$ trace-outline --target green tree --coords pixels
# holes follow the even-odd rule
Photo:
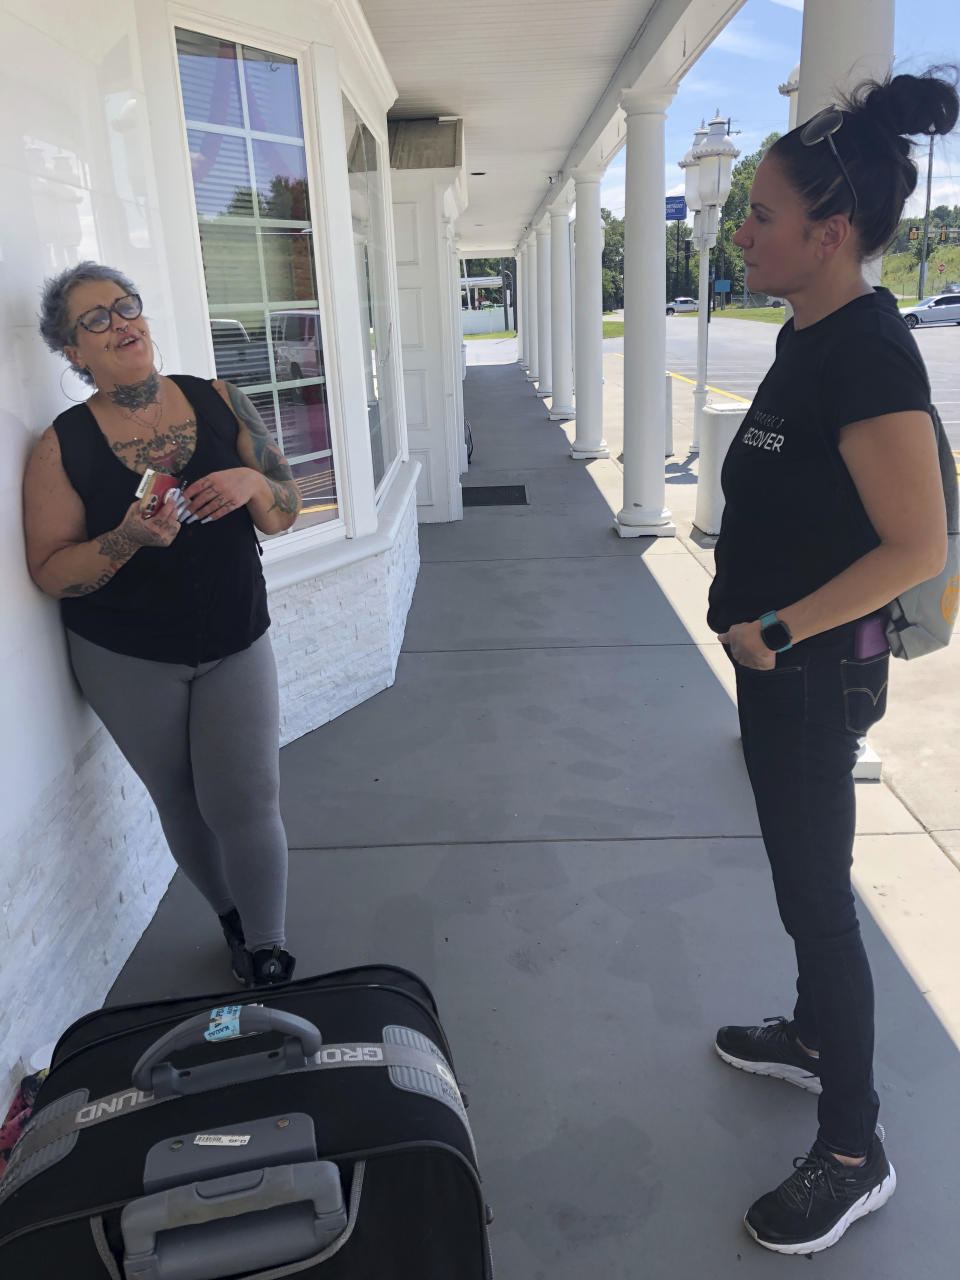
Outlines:
[[[601,216],[604,226],[604,243],[602,261],[604,288],[604,310],[612,310],[621,308],[623,304],[624,219],[616,217],[609,209],[601,208]]]
[[[691,251],[689,258],[689,282],[687,278],[687,241],[692,233],[691,227],[684,221],[670,221],[666,227],[666,300],[690,294],[696,297],[699,287],[699,259],[697,254]]]
[[[465,260],[467,274],[472,277],[492,277],[500,275],[502,268],[506,270],[512,280],[516,280],[516,261],[512,258],[474,258]],[[502,307],[503,303],[503,293],[502,286],[484,288],[481,292],[484,301]],[[511,293],[510,306],[512,320],[513,297]]]
[[[722,210],[722,237],[723,251],[721,256],[719,234],[717,247],[714,251],[714,263],[719,264],[722,256],[724,277],[731,281],[731,298],[743,295],[744,273],[742,250],[733,243],[733,236],[749,213],[749,193],[756,170],[767,151],[781,135],[775,131],[765,138],[757,151],[741,158],[732,170],[730,192]]]

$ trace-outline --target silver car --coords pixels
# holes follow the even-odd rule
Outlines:
[[[666,303],[666,315],[670,316],[676,313],[683,313],[696,312],[698,309],[698,301],[689,297],[678,297]]]
[[[900,313],[908,327],[912,329],[920,325],[953,323],[960,324],[960,293],[949,293],[925,299],[916,306],[904,310]]]

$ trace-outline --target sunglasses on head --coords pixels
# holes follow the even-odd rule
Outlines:
[[[99,306],[89,309],[78,316],[75,323],[93,333],[106,332],[112,325],[112,312],[124,320],[133,320],[142,314],[142,301],[139,295],[131,293],[118,298],[109,306]]]
[[[803,146],[811,147],[825,140],[850,190],[853,204],[849,217],[851,224],[857,212],[858,200],[856,191],[846,167],[837,150],[832,137],[844,124],[844,113],[836,104],[832,104],[812,117],[800,130],[800,139]]]

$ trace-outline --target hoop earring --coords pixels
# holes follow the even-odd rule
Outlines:
[[[63,381],[64,374],[69,371],[74,370],[74,366],[70,365],[62,370],[59,381],[62,396],[75,404],[83,403],[90,397],[86,396],[77,399],[69,395],[64,388]]]
[[[162,353],[158,345],[154,339],[151,339],[153,346],[156,350],[157,356],[159,357],[160,363],[159,367],[155,370],[157,374],[161,374],[164,366],[164,361]]]

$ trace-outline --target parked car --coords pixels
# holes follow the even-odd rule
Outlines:
[[[275,311],[271,316],[271,323],[277,379],[283,381],[322,377],[324,373],[319,315],[318,310],[304,310]]]
[[[679,297],[666,302],[666,315],[669,316],[676,313],[695,312],[698,310],[698,301],[689,297]]]
[[[951,292],[925,299],[916,306],[904,310],[900,313],[908,327],[912,329],[922,324],[955,323],[960,325],[960,294]]]
[[[233,381],[242,380],[246,372],[250,345],[250,339],[247,331],[243,324],[236,320],[223,318],[211,318],[210,323],[213,342],[217,376]]]

